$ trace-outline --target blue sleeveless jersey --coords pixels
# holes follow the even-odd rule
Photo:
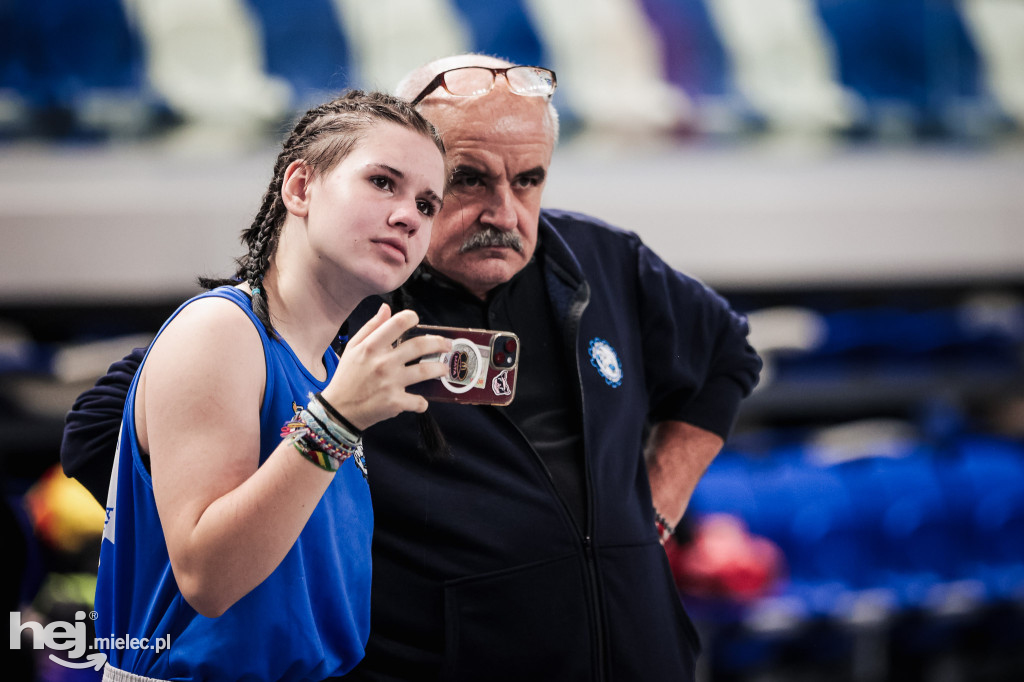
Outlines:
[[[109,489],[96,595],[96,637],[144,639],[149,648],[114,645],[107,651],[109,663],[123,670],[164,680],[318,680],[347,672],[363,657],[369,626],[373,513],[367,482],[352,457],[342,465],[291,550],[271,575],[218,618],[202,617],[184,601],[173,575],[153,495],[151,478],[142,461],[135,430],[134,405],[138,381],[137,373],[128,395]],[[247,312],[261,336],[266,360],[266,386],[261,412],[261,464],[281,441],[280,430],[293,414],[292,401],[305,405],[308,393],[322,390],[336,371],[338,358],[330,349],[324,357],[329,379],[321,383],[307,371],[284,340],[271,339],[252,311],[250,299],[236,288],[223,287],[193,298],[181,306],[163,327],[191,302],[211,295],[232,300]],[[154,650],[157,638],[170,645],[163,652]]]

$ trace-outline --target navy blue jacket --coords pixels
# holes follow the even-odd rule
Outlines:
[[[404,414],[368,429],[363,436],[375,513],[371,634],[365,661],[345,679],[542,680],[642,680],[646,682],[691,680],[700,643],[676,592],[663,548],[658,543],[643,452],[646,427],[661,420],[682,420],[726,437],[742,399],[756,383],[761,361],[746,342],[746,321],[706,286],[671,269],[635,236],[579,214],[544,210],[540,224],[546,286],[566,341],[574,350],[582,405],[588,510],[586,528],[578,527],[537,453],[501,408],[433,403],[430,410],[453,449],[452,460],[436,461],[422,450],[416,416]],[[69,415],[62,458],[69,476],[80,472],[75,431],[90,436],[87,393]],[[425,324],[432,323],[429,307],[410,300]],[[354,329],[363,322],[367,305],[352,320]]]

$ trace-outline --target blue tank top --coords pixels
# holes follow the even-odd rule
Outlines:
[[[165,680],[317,680],[346,673],[362,659],[369,629],[373,513],[368,485],[353,457],[341,466],[291,550],[270,576],[216,619],[201,616],[184,601],[173,575],[153,493],[152,480],[141,458],[135,427],[134,405],[139,376],[138,372],[128,393],[108,495],[96,595],[96,637],[145,639],[149,648],[119,648],[113,643],[107,652],[109,663],[125,671]],[[324,356],[328,381],[319,381],[308,372],[283,339],[271,339],[253,313],[248,296],[233,287],[221,287],[183,303],[160,331],[189,303],[208,296],[230,299],[246,311],[261,336],[266,363],[266,385],[261,411],[261,465],[281,441],[280,430],[293,414],[292,403],[308,403],[307,393],[323,390],[337,369],[338,357],[329,349]],[[157,637],[170,646],[157,653]]]

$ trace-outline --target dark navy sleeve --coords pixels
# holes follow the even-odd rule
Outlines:
[[[735,420],[741,400],[750,394],[757,382],[761,366],[761,359],[747,341],[748,329],[746,318],[734,311],[722,297],[700,282],[675,271],[642,243],[638,249],[638,265],[641,336],[650,407],[649,418],[654,423],[669,420],[686,422],[726,438]]]
[[[146,348],[137,348],[124,358],[110,366],[106,375],[100,378],[94,387],[86,391],[78,397],[66,417],[60,456],[64,474],[81,482],[101,504],[105,504],[112,466],[126,398],[133,378],[145,355]]]

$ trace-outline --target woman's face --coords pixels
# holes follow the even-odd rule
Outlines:
[[[444,158],[432,140],[422,134],[392,123],[381,122],[368,129],[349,155],[330,171],[315,178],[307,186],[307,233],[310,245],[318,261],[326,261],[340,268],[343,274],[365,287],[366,295],[384,293],[398,288],[410,275],[426,254],[434,218],[440,209],[445,182]]]

